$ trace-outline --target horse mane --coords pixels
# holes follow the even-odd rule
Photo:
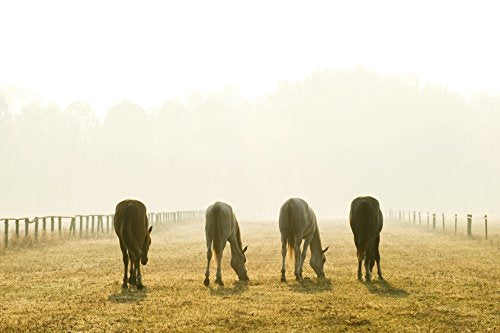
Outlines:
[[[316,224],[312,239],[310,244],[311,254],[312,255],[315,253],[323,253],[323,251],[320,236],[319,228]]]
[[[240,250],[242,251],[243,249],[241,238],[241,235],[239,225],[233,213],[234,222],[235,220],[236,236],[237,242]]]

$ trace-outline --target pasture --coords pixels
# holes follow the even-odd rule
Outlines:
[[[217,287],[214,283],[215,267],[212,263],[210,288],[203,286],[206,257],[204,222],[184,222],[153,229],[148,265],[143,268],[143,282],[146,287],[143,291],[121,289],[122,269],[121,253],[116,235],[99,239],[75,240],[8,250],[0,256],[0,331],[178,331],[195,332],[212,331],[243,332],[252,331],[311,332],[352,331],[417,332],[440,331],[500,331],[500,248],[493,243],[433,232],[422,227],[386,220],[381,236],[380,248],[382,268],[386,282],[376,280],[369,284],[356,280],[357,260],[351,231],[346,220],[318,220],[323,246],[329,246],[325,268],[326,280],[317,280],[309,264],[309,256],[304,267],[304,284],[298,284],[293,277],[292,259],[287,262],[287,283],[280,282],[281,248],[277,221],[246,221],[242,219],[240,223],[243,245],[248,245],[247,264],[250,283],[239,283],[229,264],[230,254],[229,245],[224,252],[222,274],[226,287]]]

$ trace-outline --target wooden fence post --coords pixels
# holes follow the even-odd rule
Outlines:
[[[38,219],[39,218],[35,217],[35,240],[39,239],[38,238]]]
[[[55,232],[54,231],[54,216],[51,216],[50,220],[51,218],[51,233]]]
[[[62,218],[60,215],[58,218],[58,230],[59,236],[61,236],[62,228]]]
[[[25,238],[27,238],[29,234],[29,220],[27,217],[25,220]]]
[[[70,230],[70,234],[74,236],[76,232],[76,217],[71,217]]]
[[[83,236],[83,216],[80,216],[79,234],[80,238],[84,237]]]
[[[86,227],[85,229],[87,235],[89,231],[89,216],[87,216],[85,217],[86,223]]]
[[[467,214],[467,236],[470,237],[472,236],[471,228],[472,226],[472,216],[471,214]]]
[[[442,215],[442,230],[445,231],[445,216],[443,212]]]
[[[434,213],[432,214],[433,222],[433,229],[436,229],[436,214]]]
[[[487,216],[485,213],[484,217],[485,227],[485,238],[487,241],[488,237],[488,225]]]
[[[421,213],[419,210],[418,215],[419,225],[421,225]]]
[[[4,221],[4,248],[7,248],[8,246],[8,239],[9,225],[9,221],[10,220],[6,219]]]
[[[109,233],[109,225],[110,217],[108,214],[106,217],[106,233],[110,234]]]
[[[455,225],[454,231],[456,235],[457,231],[457,214],[454,215],[454,220],[455,224],[454,227]]]
[[[19,239],[19,219],[16,219],[15,222],[15,229],[16,239]]]
[[[91,232],[93,235],[94,231],[95,217],[93,214],[91,217]]]
[[[46,217],[43,217],[42,220],[42,229],[45,234],[46,231]]]
[[[429,227],[429,212],[427,212],[427,227]]]

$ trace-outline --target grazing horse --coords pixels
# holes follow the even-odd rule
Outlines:
[[[207,208],[206,213],[206,222],[205,227],[207,251],[207,266],[205,276],[204,285],[208,286],[210,282],[210,263],[212,256],[212,247],[214,253],[217,266],[216,278],[215,282],[221,286],[224,285],[221,275],[221,261],[223,252],[227,242],[229,242],[231,247],[231,266],[238,276],[239,280],[245,281],[249,280],[245,266],[246,258],[245,253],[247,246],[243,249],[239,226],[234,213],[230,205],[220,202],[216,202]]]
[[[350,216],[350,224],[354,237],[355,244],[357,249],[358,267],[358,279],[362,280],[362,261],[365,260],[365,278],[368,283],[371,279],[371,272],[376,261],[377,265],[377,272],[380,279],[383,280],[380,264],[379,244],[380,240],[380,235],[383,225],[383,217],[379,203],[375,198],[368,196],[355,198],[351,203]]]
[[[324,254],[328,249],[328,247],[323,250],[316,218],[314,212],[304,200],[296,198],[291,198],[282,205],[279,218],[279,226],[281,234],[282,254],[281,282],[285,282],[285,266],[287,249],[287,245],[295,260],[295,275],[297,280],[303,281],[302,272],[308,246],[310,246],[311,252],[310,264],[318,278],[325,278],[324,267],[326,259]],[[303,250],[301,251],[300,246],[304,238]]]
[[[114,218],[114,229],[119,238],[120,246],[123,255],[124,271],[124,275],[122,288],[127,288],[127,282],[132,285],[137,284],[137,289],[140,290],[144,287],[141,280],[140,263],[146,265],[148,261],[148,252],[151,242],[150,234],[152,230],[152,226],[148,228],[148,219],[146,215],[146,207],[142,202],[135,200],[123,200],[116,207]],[[130,277],[127,281],[127,271],[129,260],[131,264],[130,269]]]

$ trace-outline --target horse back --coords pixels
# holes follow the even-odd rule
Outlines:
[[[205,234],[206,232],[207,245],[212,244],[217,260],[222,253],[223,246],[233,232],[237,231],[237,224],[234,213],[230,205],[222,202],[217,202],[208,207],[205,214],[206,215]],[[242,243],[240,239],[238,243]]]
[[[116,206],[114,220],[114,229],[121,242],[123,242],[129,251],[136,252],[140,252],[140,249],[148,231],[148,222],[145,205],[141,202],[137,200],[128,199],[122,201]]]
[[[288,234],[288,239],[294,238],[295,235],[307,235],[310,233],[314,233],[317,227],[317,223],[315,215],[313,211],[304,199],[295,198],[291,198],[283,204],[280,210],[279,225],[281,233]]]
[[[369,237],[374,237],[378,235],[382,229],[383,225],[383,218],[378,200],[369,196],[359,197],[353,200],[351,204],[350,215],[350,225],[352,230],[355,235],[365,235]]]

